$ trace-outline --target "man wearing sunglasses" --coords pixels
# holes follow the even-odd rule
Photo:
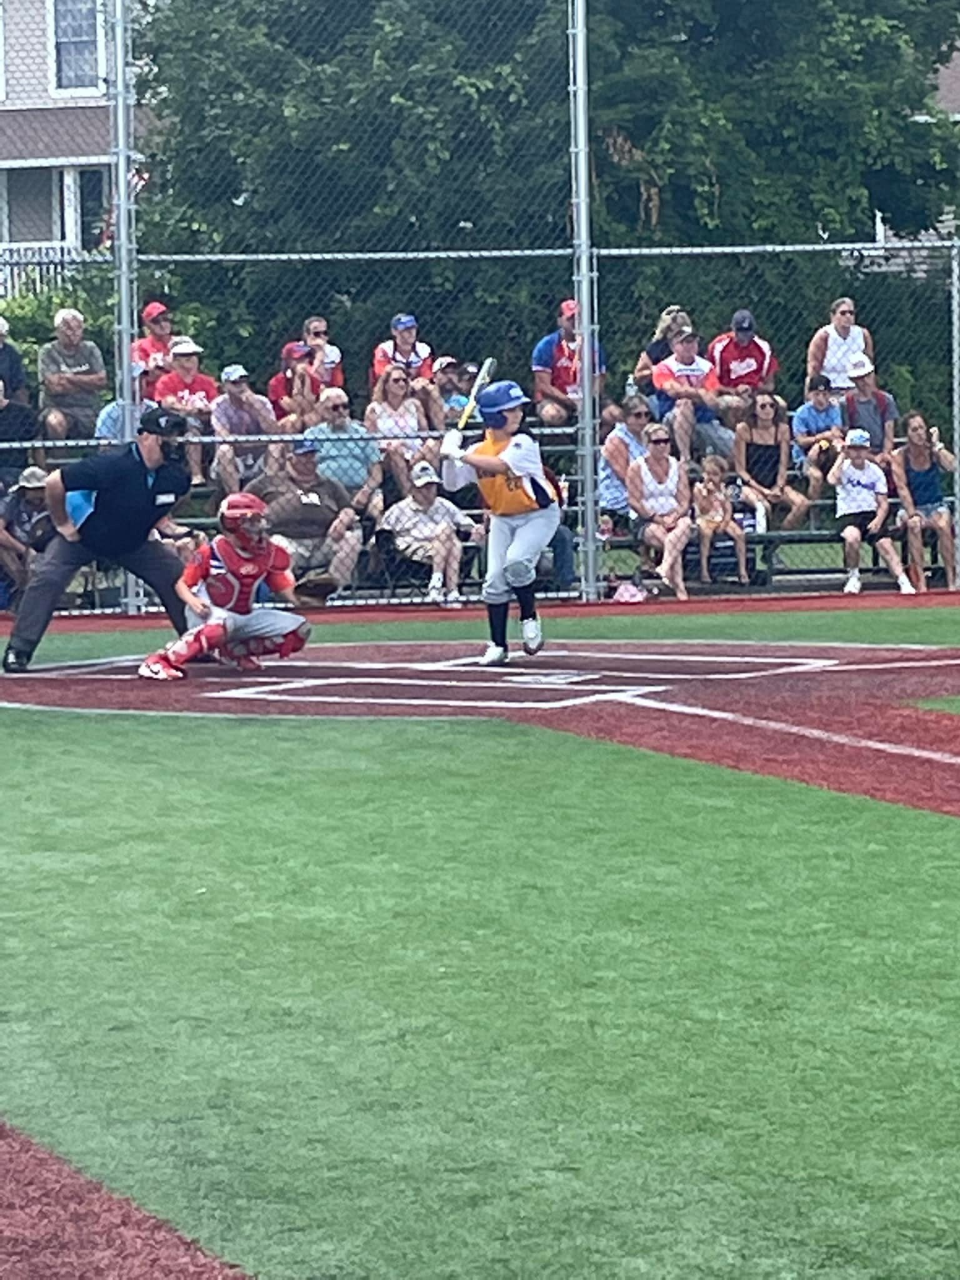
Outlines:
[[[165,303],[155,300],[146,304],[141,313],[144,335],[133,342],[131,349],[131,360],[144,366],[145,371],[142,393],[145,400],[155,401],[156,383],[163,374],[171,369],[170,348],[173,331],[173,315]]]

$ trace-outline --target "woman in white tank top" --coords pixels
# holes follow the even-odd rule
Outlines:
[[[873,360],[873,340],[869,330],[855,323],[856,308],[852,298],[842,297],[832,303],[830,310],[831,322],[816,332],[810,342],[807,357],[807,378],[821,373],[830,379],[832,390],[849,391],[854,385],[847,371],[852,357],[864,352]]]
[[[668,428],[654,421],[645,428],[643,435],[650,454],[634,461],[627,470],[627,489],[631,506],[640,519],[639,539],[648,546],[662,550],[663,554],[657,576],[665,587],[675,592],[679,599],[686,599],[688,595],[683,579],[682,555],[691,531],[689,482],[685,468],[669,453],[671,440]]]

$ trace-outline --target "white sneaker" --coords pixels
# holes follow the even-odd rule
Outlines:
[[[426,603],[436,605],[442,605],[444,599],[443,580],[441,574],[434,574],[430,580],[426,594]]]
[[[910,581],[906,574],[901,574],[897,581],[900,593],[906,595],[917,595],[916,589]]]
[[[506,665],[508,661],[508,653],[506,648],[490,643],[478,661],[478,665],[485,667],[498,666]]]
[[[465,600],[462,594],[457,590],[453,590],[447,592],[442,603],[444,607],[452,609],[460,609],[464,607]]]
[[[862,586],[859,571],[851,571],[848,575],[847,580],[843,589],[843,593],[852,595],[859,594]]]
[[[538,617],[534,617],[521,622],[522,646],[525,653],[532,656],[539,652],[543,648],[544,642],[541,625]]]

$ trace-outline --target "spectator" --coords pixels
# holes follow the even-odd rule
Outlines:
[[[124,438],[124,427],[121,402],[115,399],[103,407],[98,415],[94,435],[95,439],[108,443],[121,443]],[[137,396],[133,409],[133,431],[135,435],[143,413],[158,407],[156,401],[146,397],[145,392],[150,376],[150,372],[142,361],[132,361],[131,372]]]
[[[278,442],[241,444],[237,437],[271,434],[276,434],[278,426],[269,399],[252,391],[247,370],[241,364],[230,364],[221,371],[221,383],[225,392],[213,401],[211,421],[214,434],[224,442],[217,445],[211,475],[218,480],[226,493],[235,493],[261,472],[276,473],[283,468],[284,446]]]
[[[438,441],[421,442],[420,438],[427,430],[426,416],[420,402],[411,395],[410,377],[401,367],[390,366],[378,379],[365,415],[365,424],[369,432],[376,437],[381,448],[386,469],[395,479],[403,497],[410,492],[409,470],[414,462],[425,459],[433,464],[438,459]]]
[[[42,346],[39,353],[39,366],[41,425],[47,438],[60,440],[92,437],[101,402],[101,392],[106,386],[106,374],[102,354],[94,342],[84,339],[84,316],[74,308],[61,308],[54,316],[55,340]]]
[[[325,388],[321,395],[319,409],[322,421],[306,429],[305,435],[313,445],[315,468],[320,477],[342,484],[350,497],[351,504],[357,512],[379,518],[383,504],[380,488],[383,474],[381,451],[376,439],[366,427],[350,417],[350,400],[342,388]]]
[[[734,432],[716,420],[719,403],[719,381],[713,365],[704,357],[697,354],[698,335],[691,327],[685,326],[669,331],[672,355],[654,367],[652,376],[657,395],[658,416],[671,431],[682,463],[689,464],[695,436],[698,447],[702,452],[718,453],[728,458],[733,451]]]
[[[753,313],[746,309],[739,309],[733,314],[730,331],[716,336],[709,345],[708,356],[714,366],[723,392],[729,394],[741,394],[754,390],[773,391],[779,366],[771,344],[757,335]]]
[[[534,373],[534,397],[538,417],[545,426],[554,427],[564,426],[579,414],[582,395],[580,380],[580,340],[577,334],[578,305],[574,299],[566,299],[560,305],[557,317],[558,328],[541,339],[533,349],[531,367]],[[597,396],[602,396],[606,377],[606,360],[602,347],[598,344],[596,351],[596,369],[594,379],[594,390]]]
[[[749,581],[746,557],[746,534],[734,518],[732,504],[726,485],[729,465],[727,460],[717,455],[708,455],[704,458],[702,479],[694,485],[693,496],[700,541],[700,578],[703,585],[711,582],[709,559],[713,540],[718,533],[724,533],[734,541],[737,559],[739,583],[746,586]]]
[[[172,313],[161,301],[151,301],[142,309],[141,316],[145,334],[133,342],[131,350],[131,361],[145,365],[147,373],[143,394],[145,400],[156,400],[156,384],[162,375],[171,368],[170,353],[173,319]]]
[[[949,509],[943,497],[941,472],[953,473],[955,458],[940,441],[937,429],[928,427],[922,414],[911,410],[903,419],[908,442],[893,453],[891,469],[901,504],[897,519],[898,525],[906,528],[911,580],[919,593],[927,592],[923,538],[924,530],[935,530],[948,590],[957,590],[953,526]]]
[[[274,540],[286,549],[291,558],[291,569],[299,589],[321,584],[323,579],[332,579],[331,585],[340,588],[351,581],[362,546],[359,517],[352,505],[348,492],[340,482],[317,473],[315,441],[304,440],[295,442],[292,452],[277,472],[266,473],[253,480],[247,490],[267,503],[267,519]]]
[[[782,526],[785,530],[793,529],[801,523],[809,511],[809,500],[787,484],[791,437],[785,408],[782,402],[770,392],[752,393],[746,419],[738,424],[735,432],[734,461],[737,474],[742,484],[742,500],[755,511],[758,532],[766,532],[774,508],[785,504],[789,509]]]
[[[655,390],[652,379],[653,370],[655,366],[670,357],[672,353],[670,338],[671,331],[683,327],[694,328],[690,315],[680,306],[674,304],[664,309],[660,316],[650,344],[641,353],[634,369],[633,377],[641,393],[649,397],[654,395]],[[707,356],[707,346],[701,340],[698,345],[698,355]]]
[[[683,552],[691,531],[690,508],[690,489],[686,468],[670,454],[670,436],[665,425],[658,423],[648,423],[642,435],[649,451],[648,456],[638,458],[630,465],[627,475],[627,487],[631,507],[639,516],[638,538],[646,545],[662,551],[662,561],[657,575],[664,587],[675,592],[679,599],[687,599],[688,595],[683,578]]]
[[[322,387],[344,387],[344,374],[341,349],[329,340],[329,328],[327,320],[320,316],[309,316],[304,323],[302,333],[302,342],[311,349],[312,357],[311,370]]]
[[[423,460],[411,467],[409,495],[388,509],[381,518],[380,528],[393,532],[395,548],[400,555],[416,563],[431,566],[431,574],[426,597],[426,602],[459,609],[464,601],[459,591],[459,577],[463,546],[457,531],[467,532],[474,542],[483,541],[484,530],[448,499],[438,496],[440,479],[430,462]]]
[[[815,333],[809,344],[807,355],[807,377],[823,374],[828,377],[834,390],[848,391],[854,386],[849,367],[855,357],[865,355],[873,362],[874,346],[870,331],[855,323],[856,310],[853,300],[843,296],[830,305],[830,322]]]
[[[873,361],[864,354],[853,357],[848,366],[848,372],[856,389],[845,393],[841,405],[842,422],[845,429],[862,429],[868,431],[873,459],[883,468],[889,467],[892,456],[896,423],[899,416],[898,406],[892,394],[877,389]]]
[[[469,390],[472,385],[472,378],[465,392],[463,385],[464,381],[463,368],[453,356],[446,355],[438,358],[434,364],[434,376],[436,388],[443,403],[445,423],[455,425],[469,402]]]
[[[836,487],[836,510],[844,543],[844,555],[847,577],[843,590],[845,594],[859,594],[861,590],[860,567],[860,548],[863,540],[875,547],[896,580],[902,594],[917,594],[903,570],[902,563],[891,540],[886,523],[889,511],[888,488],[885,472],[870,458],[871,439],[866,429],[854,428],[846,432],[844,448],[827,477],[827,483]]]
[[[311,348],[304,342],[288,342],[281,350],[281,370],[268,381],[267,395],[278,421],[292,418],[286,429],[301,425],[314,415],[323,384],[313,369],[314,354]]]
[[[8,341],[10,330],[7,320],[0,315],[0,398],[5,398],[13,402],[25,405],[29,404],[27,385],[22,358],[17,348]]]
[[[792,455],[795,466],[805,474],[808,486],[807,495],[812,504],[819,498],[826,475],[831,468],[843,443],[841,408],[832,400],[830,379],[821,373],[809,377],[807,385],[809,399],[795,411],[791,425],[793,439]]]
[[[32,563],[36,555],[43,551],[54,535],[54,528],[47,509],[45,488],[47,476],[43,468],[32,466],[24,470],[4,502],[0,503],[0,570],[7,575],[13,585],[15,599],[21,594],[26,585]]]
[[[598,465],[597,499],[601,514],[598,532],[604,537],[610,537],[618,527],[622,530],[628,528],[631,515],[630,501],[627,489],[627,474],[631,464],[648,453],[644,440],[644,431],[654,417],[646,398],[639,397],[626,397],[622,406],[624,420],[612,429],[603,444]]]
[[[188,337],[178,337],[172,340],[170,348],[171,370],[160,377],[156,383],[155,394],[161,407],[169,412],[185,417],[190,427],[189,437],[207,433],[210,425],[213,404],[220,393],[214,378],[199,372],[199,358],[204,349]],[[186,456],[191,478],[191,487],[206,484],[203,467],[203,446],[196,442],[186,444]]]
[[[38,433],[38,423],[36,415],[27,405],[7,397],[5,390],[0,389],[0,442],[34,441]],[[0,493],[4,492],[17,483],[21,471],[28,466],[29,452],[27,448],[0,448]]]
[[[418,324],[415,316],[408,313],[398,313],[391,321],[391,338],[377,345],[373,353],[371,384],[376,383],[391,366],[398,366],[406,372],[411,380],[418,377],[430,380],[433,376],[433,355],[429,345],[418,341]]]

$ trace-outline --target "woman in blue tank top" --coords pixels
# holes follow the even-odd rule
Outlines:
[[[956,576],[953,523],[950,511],[943,497],[941,472],[954,470],[954,457],[941,442],[936,428],[929,428],[922,414],[912,410],[902,420],[908,443],[892,453],[891,469],[901,505],[897,519],[899,527],[906,527],[910,576],[918,593],[927,592],[923,535],[925,529],[935,529],[948,590],[956,590]]]
[[[608,536],[617,524],[626,527],[630,516],[630,504],[626,484],[626,474],[631,464],[649,451],[643,441],[643,429],[654,419],[646,397],[626,397],[622,405],[624,417],[611,431],[604,442],[599,458],[597,483],[598,503],[601,513],[601,532]]]

